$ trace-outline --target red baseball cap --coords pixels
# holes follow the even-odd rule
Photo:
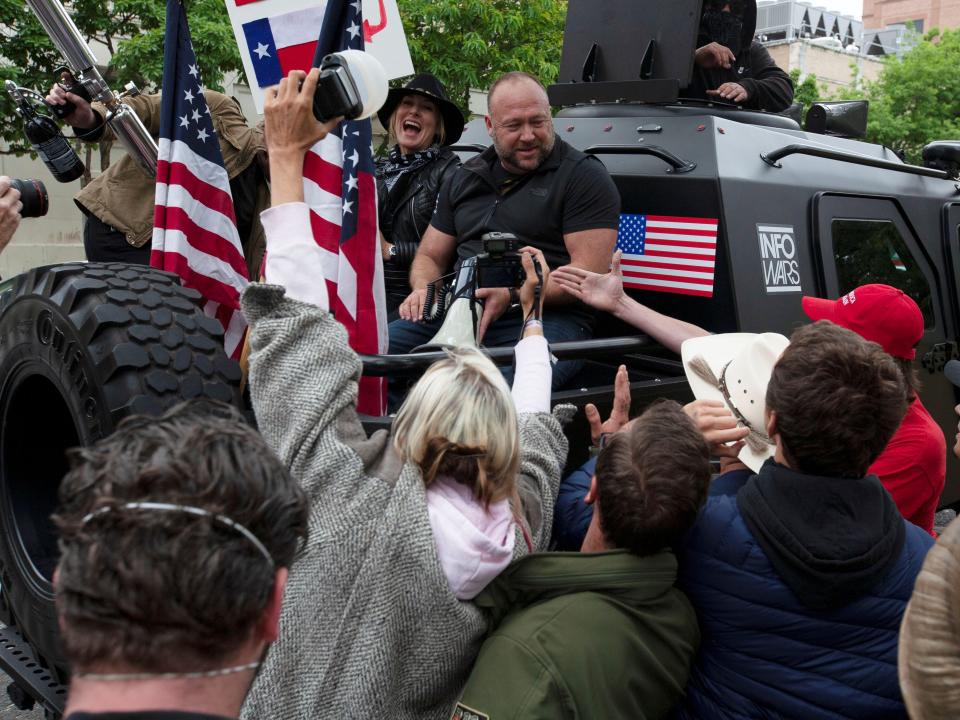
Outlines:
[[[828,320],[855,332],[867,340],[878,343],[889,355],[910,361],[916,357],[915,347],[924,334],[924,321],[922,313],[917,304],[902,290],[883,284],[869,284],[857,288],[836,300],[831,300],[814,297],[802,297],[803,310],[812,321]]]

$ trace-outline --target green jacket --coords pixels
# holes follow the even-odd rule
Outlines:
[[[454,714],[454,720],[482,720],[582,718],[647,720],[666,717],[683,693],[700,637],[696,616],[686,597],[674,587],[678,562],[669,550],[644,558],[620,550],[601,553],[544,553],[531,555],[514,563],[476,598],[475,604],[492,614],[495,629],[486,639]]]

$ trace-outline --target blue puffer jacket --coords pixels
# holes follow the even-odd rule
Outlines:
[[[593,457],[563,480],[560,486],[556,505],[552,538],[554,545],[553,549],[559,551],[579,552],[591,522],[594,506],[586,504],[584,500],[589,491],[591,480],[595,472],[597,458]]]
[[[745,470],[728,473],[714,480],[708,502],[681,549],[679,584],[696,608],[702,632],[701,646],[678,717],[717,720],[748,718],[906,718],[896,673],[899,624],[932,538],[921,529],[901,519],[876,477],[829,483],[851,483],[837,494],[826,479],[803,476],[768,460],[758,477]]]

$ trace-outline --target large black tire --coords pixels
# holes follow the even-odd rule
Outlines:
[[[201,313],[199,293],[180,286],[178,277],[142,266],[123,264],[77,263],[37,268],[15,278],[0,298],[0,581],[13,621],[41,660],[57,676],[63,679],[67,666],[59,643],[51,580],[57,560],[57,539],[50,517],[56,505],[59,484],[67,468],[66,449],[91,444],[113,432],[119,421],[130,414],[158,414],[182,400],[204,396],[239,405],[240,367],[223,353],[221,324]]]

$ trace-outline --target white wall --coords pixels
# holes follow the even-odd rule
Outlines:
[[[38,178],[45,184],[49,194],[49,211],[45,217],[23,220],[11,243],[0,256],[0,275],[5,279],[40,265],[84,259],[82,240],[82,214],[71,199],[80,188],[80,180],[65,184],[55,181],[40,159],[31,160],[29,156],[18,157],[0,154],[0,174],[16,178]]]

